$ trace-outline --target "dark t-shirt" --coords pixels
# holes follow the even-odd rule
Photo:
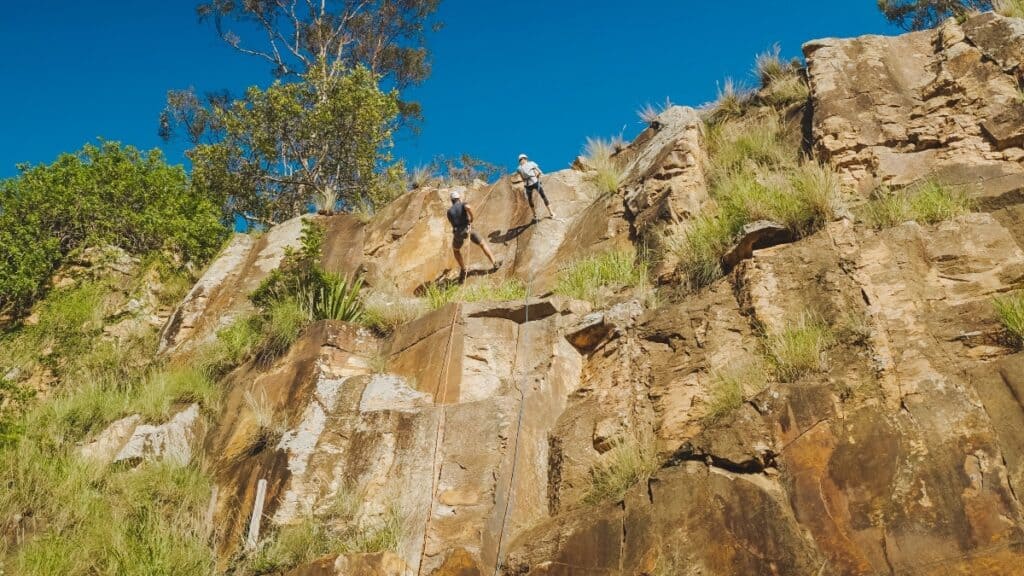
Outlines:
[[[457,231],[467,229],[470,225],[469,216],[464,203],[460,201],[453,204],[447,211],[447,217],[453,228]]]

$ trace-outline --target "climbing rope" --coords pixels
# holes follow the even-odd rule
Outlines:
[[[512,464],[506,494],[506,498],[498,540],[494,571],[494,576],[497,576],[502,565],[502,555],[509,514],[514,496],[514,482],[518,464],[519,442],[525,408],[525,389],[527,374],[525,370],[519,380],[518,389],[520,396],[515,437],[513,444]],[[524,300],[524,321],[520,330],[520,337],[517,344],[526,340],[529,326],[530,306],[530,299],[534,278],[533,272],[531,268],[527,282]],[[517,349],[516,354],[517,361],[519,356]],[[512,368],[515,369],[515,362]]]
[[[422,574],[423,566],[423,559],[425,555],[429,530],[432,519],[437,488],[440,480],[441,468],[438,464],[438,457],[444,433],[446,418],[446,400],[451,356],[456,324],[461,316],[461,303],[456,303],[452,315],[438,387],[438,392],[435,396],[435,401],[440,395],[438,424],[435,434],[431,471],[432,479],[430,498],[424,530],[424,538],[417,570],[417,575]]]

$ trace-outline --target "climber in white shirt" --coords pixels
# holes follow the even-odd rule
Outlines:
[[[533,213],[533,222],[536,223],[538,219],[533,197],[534,191],[538,192],[546,207],[549,213],[549,217],[553,217],[549,202],[542,187],[541,180],[542,173],[537,163],[529,160],[526,154],[520,154],[518,158],[519,163],[518,172],[522,177],[525,187],[525,191],[526,197]]]

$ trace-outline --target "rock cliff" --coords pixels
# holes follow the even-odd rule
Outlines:
[[[398,510],[403,530],[389,552],[333,556],[293,570],[294,576],[346,574],[456,575],[683,574],[1015,574],[1024,560],[1024,355],[1009,342],[990,301],[1024,285],[1024,22],[988,14],[903,36],[814,41],[805,45],[810,99],[793,110],[810,154],[844,179],[843,204],[851,210],[869,201],[872,190],[934,179],[965,188],[975,211],[939,223],[907,222],[882,230],[863,224],[847,210],[812,235],[764,248],[752,243],[724,277],[702,291],[677,291],[670,258],[651,273],[665,284],[658,300],[622,290],[600,306],[551,294],[563,265],[609,249],[645,248],[672,226],[684,226],[715,204],[709,191],[705,112],[673,106],[616,157],[625,171],[617,193],[600,193],[585,168],[550,173],[544,181],[556,217],[533,225],[520,183],[507,179],[468,190],[482,231],[504,264],[494,278],[526,282],[530,296],[517,302],[453,302],[383,335],[332,320],[312,325],[286,354],[270,363],[250,361],[226,376],[227,400],[209,430],[178,434],[196,438],[194,455],[216,473],[215,539],[225,567],[243,545],[261,479],[268,483],[261,527],[265,534],[323,510],[344,494],[358,495],[358,522],[381,522]],[[364,224],[350,216],[315,217],[327,230],[322,266],[409,295],[455,274],[445,210],[448,190],[429,186],[407,193]],[[252,307],[247,297],[299,241],[298,218],[256,237],[236,236],[178,307],[161,333],[161,355],[183,359]],[[782,333],[811,314],[836,334],[814,371],[767,379],[728,412],[715,413],[720,375],[761,357],[767,335]],[[655,462],[653,473],[626,487],[622,497],[594,498],[595,476],[633,445],[635,456]],[[483,268],[482,254],[469,246],[470,267]],[[125,451],[109,438],[108,454]],[[123,443],[141,433],[122,430]]]

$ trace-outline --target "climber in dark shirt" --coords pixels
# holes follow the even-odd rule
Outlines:
[[[462,201],[462,195],[459,190],[453,190],[450,195],[452,205],[447,212],[447,217],[453,229],[453,251],[460,268],[459,282],[465,281],[466,269],[461,250],[467,238],[480,247],[489,260],[492,267],[491,272],[496,272],[499,266],[487,244],[471,228],[474,217],[471,207]]]

